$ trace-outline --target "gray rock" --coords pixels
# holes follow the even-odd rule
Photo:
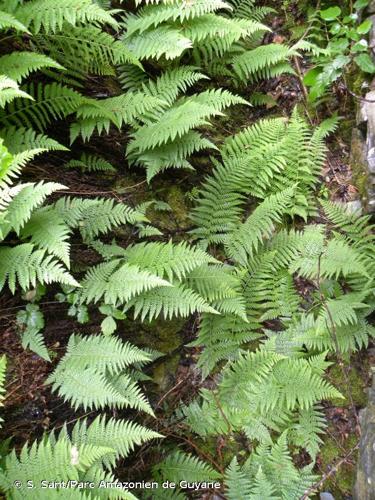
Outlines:
[[[362,204],[360,200],[354,200],[347,203],[346,204],[346,209],[347,213],[354,214],[362,214]]]
[[[321,493],[320,494],[320,500],[335,500],[335,499],[331,493],[327,492],[323,492]]]
[[[372,387],[369,391],[369,399],[368,406],[360,412],[361,436],[358,460],[356,481],[353,493],[354,500],[375,500],[375,435],[375,378],[374,378]]]

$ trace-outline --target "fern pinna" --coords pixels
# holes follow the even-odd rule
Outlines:
[[[193,168],[188,156],[203,149],[212,149],[216,146],[193,129],[209,124],[210,118],[221,113],[230,104],[247,104],[244,100],[221,89],[211,89],[199,94],[177,97],[196,82],[212,77],[225,75],[240,84],[252,82],[293,71],[288,61],[291,56],[298,56],[298,47],[289,47],[279,44],[262,44],[263,35],[269,30],[260,20],[273,10],[265,8],[256,9],[253,2],[227,2],[220,0],[202,0],[191,2],[179,0],[167,0],[140,6],[136,13],[127,15],[124,24],[125,32],[122,39],[127,49],[141,61],[157,61],[162,71],[160,76],[151,80],[136,66],[127,64],[119,66],[119,76],[125,89],[159,97],[164,102],[159,112],[146,114],[141,124],[135,127],[133,138],[127,149],[127,156],[131,163],[146,167],[148,180],[168,168]],[[184,66],[186,60],[191,66]]]
[[[22,499],[25,495],[34,499],[48,497],[80,498],[82,488],[87,488],[89,493],[81,498],[123,498],[136,500],[135,496],[125,489],[118,490],[113,472],[118,458],[126,458],[138,445],[163,436],[138,424],[125,420],[98,416],[93,420],[79,419],[71,429],[65,424],[60,431],[54,430],[39,441],[34,441],[31,446],[26,444],[18,455],[14,450],[8,454],[0,471],[0,487],[10,499]],[[69,342],[66,355],[62,359],[51,376],[49,381],[54,383],[54,387],[59,387],[59,394],[76,406],[101,408],[107,406],[125,406],[153,414],[149,404],[137,385],[135,375],[126,369],[132,364],[149,362],[152,358],[147,353],[113,338],[109,339],[102,337],[82,337],[73,335]],[[1,372],[1,383],[4,377],[5,361],[2,357]]]

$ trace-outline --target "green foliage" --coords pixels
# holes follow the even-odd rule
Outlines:
[[[293,462],[288,450],[286,434],[285,433],[280,436],[277,442],[269,445],[259,446],[255,452],[249,458],[242,467],[240,466],[235,458],[228,468],[226,474],[226,481],[227,495],[229,499],[244,499],[259,500],[265,498],[270,499],[296,499],[301,497],[304,493],[316,481],[316,476],[312,474],[310,465],[298,471]]]
[[[177,0],[170,2],[153,2],[139,9],[136,13],[127,15],[124,25],[127,30],[122,40],[128,50],[141,60],[156,60],[163,71],[155,81],[147,80],[137,67],[125,65],[119,68],[120,78],[125,89],[141,91],[166,101],[162,111],[146,115],[146,124],[135,127],[133,138],[126,151],[131,162],[146,168],[148,182],[158,173],[170,168],[193,169],[189,156],[204,149],[212,149],[216,146],[192,129],[209,125],[211,117],[221,113],[224,108],[234,104],[248,104],[243,100],[222,89],[212,89],[187,97],[177,97],[180,92],[184,92],[197,81],[208,77],[197,71],[200,67],[207,73],[213,75],[225,75],[244,83],[278,75],[292,70],[288,64],[288,58],[298,53],[297,48],[291,48],[281,45],[261,45],[261,37],[269,29],[259,22],[268,9],[258,9],[249,1],[246,6],[236,2],[233,9],[230,3],[219,0],[188,2]],[[178,67],[164,62],[178,59]],[[192,65],[184,66],[185,61]],[[257,61],[252,67],[251,61]]]
[[[30,446],[25,445],[18,456],[14,451],[6,457],[4,469],[0,473],[0,486],[11,498],[20,499],[26,494],[31,498],[36,499],[43,495],[42,480],[45,484],[65,482],[70,480],[84,483],[85,481],[94,483],[94,488],[84,487],[85,494],[73,489],[57,487],[48,491],[48,498],[66,498],[74,500],[81,498],[100,498],[100,481],[105,481],[113,484],[105,488],[105,498],[136,500],[134,496],[126,490],[120,490],[113,485],[118,480],[108,471],[113,468],[118,458],[127,456],[135,447],[155,438],[162,436],[137,424],[122,420],[109,419],[99,416],[89,424],[86,420],[79,420],[70,432],[65,426],[60,433],[54,432],[39,442],[35,442]],[[14,481],[21,481],[19,489],[14,488]],[[33,490],[27,487],[32,477]]]
[[[193,456],[178,451],[168,456],[162,463],[160,463],[154,467],[154,474],[158,475],[164,480],[168,480],[177,484],[181,481],[193,482],[196,481],[208,481],[220,478],[220,474],[205,463],[197,458]]]
[[[310,21],[309,32],[310,49],[313,54],[312,60],[313,66],[305,75],[304,82],[309,88],[309,101],[318,102],[329,90],[334,83],[342,79],[346,80],[345,76],[354,68],[366,74],[375,74],[375,65],[372,59],[368,42],[368,34],[372,27],[372,20],[368,18],[363,20],[362,12],[369,2],[365,1],[361,3],[355,3],[351,12],[344,11],[338,6],[333,6],[312,14]]]
[[[120,408],[127,407],[134,408],[153,414],[151,407],[135,381],[125,369],[136,362],[148,361],[150,359],[148,355],[137,348],[112,337],[95,336],[87,337],[72,335],[67,346],[67,352],[47,381],[52,384],[52,390],[57,391],[66,401],[70,401],[75,408],[82,406],[86,409],[110,407],[116,407]]]
[[[3,401],[5,397],[5,387],[4,389],[6,375],[7,361],[6,355],[2,355],[0,359],[0,407],[4,406],[3,405]],[[0,418],[0,428],[2,425],[3,419]]]
[[[256,6],[254,0],[147,0],[130,12],[126,7],[113,10],[108,0],[63,0],[56,5],[47,0],[3,0],[0,21],[4,50],[0,58],[0,136],[0,290],[6,288],[32,302],[16,315],[22,346],[51,361],[42,335],[45,319],[38,305],[40,284],[59,283],[62,291],[55,298],[68,306],[67,314],[82,325],[94,319],[95,335],[72,334],[65,352],[46,381],[52,390],[76,410],[99,413],[57,430],[7,456],[1,464],[0,487],[7,498],[41,498],[41,490],[27,490],[27,480],[115,480],[112,471],[138,447],[161,435],[143,426],[103,415],[107,411],[154,415],[139,383],[151,378],[140,370],[161,355],[158,351],[133,346],[113,334],[131,310],[140,321],[192,317],[191,332],[199,331],[190,346],[197,347],[197,364],[204,378],[214,370],[216,375],[196,399],[180,409],[178,431],[188,432],[193,449],[196,441],[231,445],[220,458],[220,468],[182,450],[169,450],[165,460],[153,468],[158,480],[183,481],[222,480],[227,499],[298,499],[316,479],[312,472],[326,426],[320,401],[343,397],[324,375],[337,356],[368,346],[375,333],[369,319],[374,310],[374,235],[368,217],[350,214],[337,204],[317,201],[316,189],[325,159],[325,139],[338,125],[335,115],[312,130],[295,110],[291,117],[261,120],[218,145],[211,141],[209,128],[231,106],[266,102],[266,98],[250,92],[263,80],[294,72],[288,61],[307,50],[313,57],[322,91],[340,75],[341,69],[354,60],[361,69],[372,73],[363,38],[372,25],[367,21],[356,27],[353,16],[344,17],[335,5],[319,13],[320,22],[330,29],[329,49],[316,37],[293,44],[266,43],[264,19],[273,9]],[[145,168],[148,180],[170,168],[194,169],[194,156],[215,150],[212,173],[192,192],[191,237],[197,243],[167,241],[147,217],[147,210],[172,210],[166,203],[136,198],[136,207],[107,198],[81,198],[61,196],[68,188],[56,182],[35,180],[38,164],[27,170],[28,183],[16,181],[26,165],[48,151],[56,151],[55,162],[88,174],[95,172],[114,173],[104,136],[116,128],[129,138],[125,148],[128,164]],[[52,490],[47,493],[51,498],[136,498],[125,490],[95,488],[87,492]],[[71,265],[71,239],[95,255],[87,267]],[[298,470],[291,453],[308,452],[312,465]],[[75,154],[71,157],[66,146],[47,136],[45,130],[64,141],[68,138],[67,123]],[[4,399],[5,357],[0,358],[0,400]],[[169,498],[184,498],[182,492],[162,492]],[[231,90],[246,87],[246,100]],[[245,439],[249,457],[237,449]],[[18,491],[12,487],[16,479],[24,483]],[[319,213],[319,224],[311,219]],[[83,143],[96,140],[89,148]]]
[[[21,331],[21,337],[22,345],[25,349],[29,348],[45,360],[51,361],[48,351],[45,345],[43,336],[40,332],[44,329],[45,324],[44,315],[40,310],[38,305],[34,304],[28,304],[25,309],[18,312],[16,318]]]
[[[326,128],[333,128],[335,123],[318,127],[312,134],[305,122],[295,113],[288,124],[282,119],[264,120],[228,139],[221,149],[222,163],[214,161],[215,168],[212,174],[205,182],[200,190],[198,200],[191,216],[196,228],[191,232],[206,244],[223,243],[232,231],[239,226],[247,197],[251,195],[261,199],[286,189],[293,188],[294,193],[286,213],[306,217],[316,212],[316,199],[312,193],[324,161],[325,146],[323,140]]]

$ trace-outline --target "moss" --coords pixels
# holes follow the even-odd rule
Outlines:
[[[368,184],[367,167],[364,151],[364,145],[361,132],[357,129],[353,129],[351,147],[350,166],[352,171],[353,181],[354,184],[357,188],[362,200],[366,200],[367,196],[367,186]]]
[[[160,391],[164,393],[174,382],[177,369],[179,364],[180,356],[179,354],[175,354],[162,359],[162,361],[157,364],[153,367],[153,373],[152,377],[155,384],[157,384]]]
[[[167,202],[171,207],[175,218],[179,228],[188,228],[191,223],[189,219],[189,210],[186,203],[186,199],[182,190],[178,186],[173,186],[169,191],[167,197]]]
[[[186,320],[182,318],[168,320],[156,319],[149,323],[141,323],[125,320],[123,324],[125,339],[140,347],[148,347],[165,354],[155,362],[152,367],[152,377],[154,381],[158,386],[158,391],[163,393],[174,383],[176,371],[178,367],[180,359],[179,349],[183,343],[183,339],[181,334]]]
[[[361,375],[353,366],[348,374],[350,389],[350,393],[356,406],[362,407],[366,406],[367,400],[366,384]],[[349,401],[349,389],[341,368],[337,364],[329,370],[329,378],[345,398],[346,399],[334,399],[331,403],[335,406],[343,407],[348,405]]]
[[[353,435],[347,438],[343,443],[338,443],[333,437],[326,437],[324,444],[321,449],[319,456],[319,460],[321,464],[322,471],[325,472],[356,445],[357,437]],[[343,464],[331,478],[325,482],[324,489],[331,492],[335,498],[341,498],[351,493],[353,487],[355,475],[355,465]]]

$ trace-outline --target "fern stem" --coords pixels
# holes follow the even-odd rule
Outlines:
[[[322,254],[320,254],[318,260],[318,264],[317,285],[320,297],[321,302],[328,315],[330,326],[326,323],[327,328],[330,335],[334,343],[335,347],[336,354],[338,361],[347,389],[349,400],[350,406],[357,423],[356,430],[359,436],[361,432],[360,429],[360,424],[358,414],[354,402],[351,388],[350,383],[348,371],[349,367],[346,367],[343,358],[341,350],[339,344],[337,336],[336,326],[334,322],[333,317],[325,298],[321,290],[321,260]],[[349,358],[349,365],[350,363],[350,356]]]
[[[299,500],[308,500],[311,494],[318,491],[321,487],[332,475],[336,474],[338,470],[353,454],[359,447],[359,440],[356,445],[342,458],[333,466],[329,466],[329,471],[323,475],[323,477],[316,483],[311,486],[304,494]]]

